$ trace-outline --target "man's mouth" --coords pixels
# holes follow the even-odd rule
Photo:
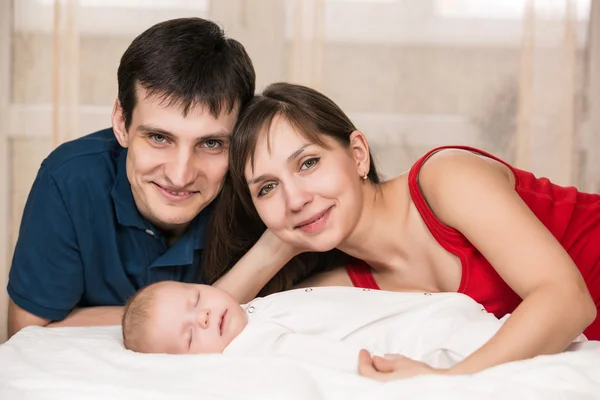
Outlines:
[[[162,195],[168,200],[172,202],[183,201],[188,199],[199,193],[198,191],[183,190],[178,188],[174,188],[162,186],[158,184],[154,183],[155,186]]]

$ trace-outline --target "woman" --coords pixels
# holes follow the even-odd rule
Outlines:
[[[600,195],[582,193],[573,188],[558,187],[545,179],[515,168],[491,155],[472,148],[437,148],[422,156],[408,172],[386,182],[379,182],[366,138],[331,100],[312,89],[281,82],[270,86],[242,112],[230,145],[230,188],[226,188],[214,224],[218,234],[210,239],[222,246],[206,257],[214,279],[224,273],[215,266],[234,263],[229,254],[240,255],[257,240],[278,243],[277,260],[309,251],[312,258],[325,251],[331,258],[325,263],[314,263],[299,274],[290,264],[283,268],[275,290],[284,290],[304,276],[344,262],[338,251],[367,263],[358,262],[311,277],[306,285],[347,285],[395,291],[460,292],[470,296],[498,317],[512,313],[498,334],[469,357],[448,371],[438,371],[408,359],[382,360],[362,355],[362,374],[382,379],[428,373],[473,373],[498,364],[561,351],[582,332],[590,339],[600,340],[600,320],[596,318],[600,292]],[[280,268],[271,265],[260,273],[246,271],[245,280],[237,285],[257,292],[256,282],[263,284]],[[241,263],[221,279],[245,276]]]

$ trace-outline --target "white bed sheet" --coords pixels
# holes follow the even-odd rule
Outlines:
[[[600,399],[600,342],[585,342],[572,345],[572,351],[499,366],[471,376],[425,376],[383,384],[349,373],[328,369],[309,363],[280,356],[262,357],[247,357],[222,355],[180,356],[137,354],[125,350],[122,345],[119,327],[51,328],[28,327],[0,347],[0,400],[57,399],[64,400],[79,399],[278,399],[403,399],[407,398],[432,399]]]

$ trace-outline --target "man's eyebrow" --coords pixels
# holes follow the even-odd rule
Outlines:
[[[157,133],[168,136],[173,136],[173,134],[172,133],[161,128],[149,125],[139,125],[136,129],[136,131],[145,132],[150,132]]]
[[[151,132],[170,137],[176,137],[176,135],[171,132],[158,127],[153,126],[149,125],[139,125],[135,130],[142,132]],[[219,131],[207,133],[197,138],[197,140],[218,139],[227,139],[231,137],[231,132],[224,130],[219,130]]]
[[[305,144],[295,151],[287,158],[287,162],[291,162],[292,161],[302,154],[304,150],[308,147],[312,145],[312,143],[307,143]],[[259,183],[268,179],[268,175],[261,175],[261,176],[254,178],[249,181],[248,180],[248,185],[251,185]]]

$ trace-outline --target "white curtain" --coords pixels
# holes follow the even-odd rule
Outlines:
[[[199,16],[213,19],[246,47],[256,66],[259,90],[272,81],[287,80],[320,89],[340,104],[368,137],[383,174],[389,177],[406,170],[426,149],[443,144],[471,144],[496,153],[516,165],[564,184],[575,184],[590,190],[599,190],[599,168],[592,163],[598,156],[600,145],[600,72],[598,2],[583,0],[212,0],[0,0],[2,15],[0,49],[0,121],[0,157],[6,165],[1,180],[0,222],[9,229],[3,229],[5,269],[0,269],[0,284],[5,279],[26,196],[42,159],[58,144],[110,125],[110,110],[116,95],[116,70],[121,54],[136,35],[158,21],[183,16]]]

